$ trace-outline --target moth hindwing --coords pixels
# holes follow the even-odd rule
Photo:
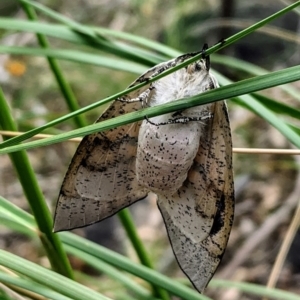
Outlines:
[[[54,231],[68,230],[89,225],[102,220],[137,201],[146,197],[150,191],[157,194],[159,208],[163,217],[174,254],[181,268],[199,292],[204,290],[219,264],[226,247],[232,225],[234,204],[234,194],[232,164],[232,145],[230,128],[226,104],[222,101],[156,117],[86,136],[80,144],[72,160],[62,185],[56,208]],[[139,110],[141,106],[140,100],[147,106],[153,106],[198,94],[217,87],[217,81],[210,73],[207,58],[202,58],[192,64],[141,88],[114,102],[96,122],[106,120],[128,112]],[[137,85],[199,53],[183,55],[154,67],[138,78],[131,86]]]

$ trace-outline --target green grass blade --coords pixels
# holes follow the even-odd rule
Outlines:
[[[300,127],[298,126],[293,125],[295,124],[291,124],[287,122],[288,126],[297,134],[300,136]]]
[[[104,105],[119,97],[123,96],[141,87],[147,83],[145,82],[123,91],[99,101],[91,104],[76,111],[63,116],[52,121],[39,127],[33,129],[19,136],[10,139],[1,143],[0,144],[0,149],[8,146],[16,144],[34,136],[36,134],[37,134],[50,127],[52,127],[65,121],[79,114],[86,112],[95,108],[99,106]]]
[[[0,196],[0,208],[1,206],[0,216],[1,224],[26,235],[30,237],[36,237],[39,235],[34,218],[30,214],[23,210],[4,198]],[[151,300],[155,300],[155,298],[151,296],[149,292],[127,276],[122,274],[121,272],[112,267],[106,263],[86,253],[65,244],[65,248],[67,252],[78,257],[84,261],[89,264],[94,268],[106,274],[110,277],[118,281],[130,290],[134,292],[140,299]],[[8,221],[9,223],[5,222]]]
[[[141,65],[137,64],[133,62],[129,62],[121,59],[112,58],[95,54],[88,53],[80,51],[65,49],[42,49],[27,47],[3,46],[0,45],[0,53],[9,54],[25,55],[50,57],[60,59],[81,63],[91,64],[97,66],[105,67],[106,68],[115,70],[124,71],[136,74],[140,74],[146,71],[147,68]]]
[[[71,298],[75,300],[110,300],[109,298],[102,295],[70,279],[52,271],[31,262],[22,258],[7,252],[3,250],[0,250],[0,265],[6,267],[26,276],[39,283],[54,290],[55,291],[63,295]]]
[[[292,143],[297,147],[300,148],[300,138],[298,134],[293,130],[290,127],[290,126],[280,119],[270,110],[265,106],[264,107],[263,103],[251,98],[251,104],[250,106],[249,101],[246,99],[250,99],[249,95],[244,97],[246,98],[238,98],[232,99],[234,102],[242,106],[243,106],[252,111],[266,120],[274,127],[280,132]]]
[[[59,238],[52,233],[52,218],[44,199],[43,194],[39,187],[34,171],[25,152],[21,151],[10,155],[11,161],[19,178],[22,187],[39,228],[41,240],[50,262],[53,268],[62,274],[64,274],[69,277],[72,277],[72,271],[65,253],[60,242]],[[0,128],[11,131],[16,131],[17,128],[12,117],[8,106],[1,89],[0,90]]]
[[[20,224],[21,226],[26,227],[30,230],[36,232],[36,234],[38,233],[36,229],[37,227],[36,223],[33,217],[28,213],[18,207],[6,199],[1,196],[0,197],[0,201],[1,213],[4,214],[9,218]]]
[[[25,227],[18,222],[13,220],[5,214],[7,213],[2,211],[0,213],[1,225],[2,227],[2,225],[6,227],[11,229],[14,232],[16,232],[26,235],[32,239],[35,239],[37,236],[36,232],[37,230],[34,232],[27,227]]]
[[[275,13],[272,15],[258,22],[239,32],[235,34],[221,42],[208,49],[207,52],[208,55],[213,53],[217,50],[227,47],[229,45],[234,43],[240,39],[248,35],[253,32],[257,29],[276,19],[300,5],[300,1],[296,1],[296,2]]]
[[[131,261],[127,258],[119,254],[109,250],[101,246],[68,232],[61,232],[57,234],[59,234],[61,238],[64,243],[82,251],[89,254],[110,264],[114,266],[139,277],[168,291],[172,294],[177,296],[182,299],[191,300],[210,300],[207,296],[202,295],[195,291],[151,269],[145,267],[141,265],[135,263]]]
[[[137,253],[139,258],[140,258],[141,263],[146,266],[153,269],[153,266],[151,261],[149,258],[143,245],[137,234],[136,228],[132,219],[129,214],[129,211],[125,209],[124,211],[124,209],[118,213],[118,215],[122,224],[126,231],[128,236],[130,236],[130,241],[131,239],[134,248],[137,249]]]
[[[121,255],[85,239],[68,232],[62,232],[58,234],[61,238],[69,253],[77,256],[88,263],[90,263],[100,270],[105,267],[103,261],[110,265],[128,272],[141,278],[151,283],[166,289],[175,295],[182,296],[182,299],[199,300],[209,300],[210,298],[199,294],[195,291],[181,284],[166,277],[151,269],[133,262],[129,259]],[[0,197],[0,207],[4,207],[4,213],[8,212],[7,216],[11,218],[12,221],[20,222],[20,224],[26,224],[27,228],[31,228],[34,226],[34,220],[32,216],[2,197]],[[112,270],[101,270],[112,277],[118,275]],[[135,287],[133,290],[137,293],[141,293],[141,295],[146,295],[144,291]],[[122,282],[123,278],[117,277]],[[37,232],[33,230],[33,228],[31,232]]]
[[[115,70],[124,71],[136,74],[141,74],[145,72],[147,68],[142,65],[120,59],[114,59],[107,57],[75,50],[63,49],[44,49],[28,47],[4,46],[0,46],[0,53],[7,54],[38,56],[50,57],[60,59],[81,63],[91,64],[93,65]],[[223,65],[255,75],[261,75],[269,73],[269,71],[247,62],[235,58],[214,54],[212,57],[212,62],[218,63]],[[293,87],[289,85],[279,87],[296,99],[300,101],[300,92]],[[180,55],[180,52],[173,50],[179,55]]]
[[[235,288],[251,295],[256,295],[260,297],[267,297],[268,299],[287,300],[300,300],[300,296],[289,292],[277,289],[271,288],[266,287],[255,284],[240,282],[235,282],[224,280],[215,279],[211,281],[210,285],[211,287],[224,288]]]
[[[71,300],[73,299],[62,295],[32,281],[18,277],[13,276],[0,272],[0,282],[4,283],[5,284],[11,285],[30,291],[47,298],[47,299],[60,300]]]
[[[14,146],[3,148],[0,150],[0,154],[8,153],[16,151],[49,145],[55,143],[61,142],[74,137],[82,136],[96,132],[107,130],[112,128],[141,120],[146,116],[151,117],[189,108],[195,106],[213,102],[234,97],[279,85],[299,80],[300,78],[300,66],[296,66],[268,74],[248,79],[212,90],[196,96],[153,107],[151,107],[135,112],[131,113],[98,123],[52,137],[37,141],[30,142]],[[252,98],[251,103],[243,103],[253,110],[259,115],[264,118],[279,130],[294,144],[300,148],[299,136],[292,130],[287,125],[268,110],[257,101]],[[111,96],[101,101],[103,104],[107,99],[111,100]],[[266,116],[262,113],[266,111]]]
[[[119,282],[135,294],[138,299],[143,300],[158,300],[158,298],[153,297],[147,290],[128,277],[128,275],[125,275],[109,264],[90,255],[85,252],[68,245],[64,245],[67,252],[79,258],[87,263],[94,268],[105,274],[111,278]]]
[[[116,280],[119,275],[111,265],[115,265],[117,267],[128,271],[144,279],[152,276],[154,271],[152,271],[142,266],[137,265],[133,263],[127,258],[103,247],[88,241],[71,233],[58,233],[61,235],[62,239],[66,246],[66,250],[73,255],[80,258],[100,270],[104,271],[112,277],[116,276]],[[254,295],[271,297],[274,299],[299,300],[299,296],[288,292],[276,289],[270,289],[259,285],[221,280],[213,279],[209,285],[212,287],[222,287],[227,288],[235,287],[240,290]],[[0,206],[11,212],[10,213],[11,218],[19,220],[23,218],[22,225],[27,222],[27,226],[30,227],[34,225],[34,220],[31,215],[15,206],[15,205],[6,200],[2,197],[0,197]],[[147,298],[146,290],[138,286],[138,290],[141,289],[140,297],[144,296]],[[105,271],[106,265],[103,261],[107,262],[110,264],[108,272]],[[164,281],[165,280],[170,280],[162,275]],[[127,287],[131,287],[132,283],[131,281]],[[131,289],[136,292],[135,287]],[[182,285],[181,283],[177,283],[175,284]],[[198,298],[190,298],[194,300]]]
[[[81,35],[87,46],[88,45],[92,45],[96,46],[102,50],[115,55],[144,64],[148,66],[152,66],[155,62],[147,57],[144,57],[142,54],[129,51],[127,47],[121,47],[120,44],[115,44],[110,40],[105,37],[98,34],[92,29],[66,17],[56,12],[37,2],[29,0],[17,0],[27,4],[42,12],[48,16],[62,23],[67,25],[75,32],[79,35]]]
[[[126,33],[122,33],[104,28],[90,27],[82,25],[61,15],[54,11],[34,1],[23,0],[19,0],[27,3],[51,17],[57,21],[61,22],[74,29],[84,33],[94,38],[100,35],[102,36],[107,35],[120,38],[124,40],[130,41],[156,51],[159,51],[163,54],[172,57],[179,55],[179,52],[168,47],[152,41]],[[60,38],[66,39],[66,40],[79,43],[84,44],[85,39],[74,31],[59,25],[36,24],[29,24],[23,21],[15,20],[11,21],[8,19],[0,18],[0,27],[7,29],[29,31],[46,34]],[[210,54],[236,41],[277,18],[300,5],[300,2],[298,1],[293,4],[257,23],[236,34],[231,37],[207,50],[207,54]]]
[[[295,145],[299,148],[300,142],[299,138],[299,134],[289,125],[285,122],[276,116],[272,111],[272,109],[270,109],[261,102],[257,101],[256,98],[251,95],[244,95],[239,97],[234,97],[230,100],[235,103],[246,108],[264,119],[268,122],[280,132]],[[229,84],[232,82],[218,73],[218,79],[221,84]],[[256,77],[257,79],[262,78],[269,75],[263,75]],[[283,82],[280,84],[288,83],[288,82]],[[254,85],[258,83],[254,81]],[[244,80],[244,82],[247,81],[249,82],[249,80]],[[297,69],[300,66],[296,66]],[[273,74],[275,73],[279,73],[275,72]],[[294,68],[296,67],[291,67]],[[268,102],[267,103],[268,106]]]
[[[300,120],[300,110],[291,106],[288,105],[281,102],[279,102],[271,98],[261,94],[255,93],[251,95],[260,103],[266,107],[270,110],[280,115],[285,115]]]
[[[161,54],[162,61],[176,57],[182,54],[181,52],[170,47],[155,41],[139,36],[135,35],[125,32],[113,30],[108,28],[98,27],[92,27],[93,30],[102,35],[106,35],[111,37],[118,38],[127,42],[133,43],[144,48],[147,48],[152,51],[158,52],[162,53]]]
[[[12,31],[15,30],[25,32],[32,32],[38,34],[42,34],[49,37],[53,37],[59,39],[69,42],[91,47],[99,51],[99,46],[94,43],[87,43],[86,38],[80,34],[69,28],[68,26],[55,24],[48,24],[36,21],[29,22],[24,20],[19,20],[0,17],[0,28]],[[131,52],[136,54],[137,53],[141,56],[146,56],[151,63],[151,65],[156,64],[169,58],[171,56],[160,55],[156,54],[156,47],[152,48],[152,51],[148,51],[143,48],[138,47],[134,47],[120,42],[114,42],[115,47],[121,47],[127,51]],[[91,30],[98,32],[102,31],[103,28],[91,28]],[[165,46],[156,42],[158,48],[164,48]],[[170,49],[169,53],[175,53],[180,54],[179,52],[174,50],[172,52]],[[148,40],[148,44],[154,44],[155,42]],[[128,33],[124,33],[124,36],[130,35]],[[145,65],[150,65],[149,62]],[[105,33],[106,31],[104,28],[103,30]],[[111,33],[110,36],[114,36]],[[143,40],[147,39],[139,38]],[[132,40],[133,38],[129,39]]]
[[[129,213],[130,212],[123,211],[120,217],[129,237],[133,244],[133,246],[141,260],[141,262],[147,266],[147,267],[151,267],[151,262],[137,234],[135,227],[131,226],[133,222]],[[80,109],[70,87],[67,83],[63,76],[61,71],[58,65],[54,59],[48,58],[49,64],[54,74],[65,97],[68,107],[71,112]],[[33,9],[26,4],[22,2],[26,12],[30,19],[37,20]],[[153,286],[153,289],[156,295],[158,295],[164,300],[168,300],[169,298],[165,292],[157,287]],[[43,35],[38,34],[38,39],[41,46],[45,48],[50,48],[46,39]],[[79,115],[75,117],[75,121],[78,127],[83,127],[85,124],[85,120]]]
[[[1,224],[13,230],[21,233],[33,238],[38,236],[39,232],[37,229],[37,226],[32,216],[13,204],[11,202],[0,196],[0,208],[1,206],[0,215]]]
[[[118,216],[132,244],[133,248],[134,248],[141,263],[145,266],[149,268],[154,269],[153,265],[149,256],[143,244],[138,235],[137,231],[130,213],[128,209],[122,209],[118,214]],[[164,290],[159,288],[154,285],[153,287],[154,295],[164,300],[168,300],[169,298],[168,294]]]
[[[251,63],[235,58],[227,56],[217,54],[213,54],[211,57],[211,61],[214,66],[216,64],[215,63],[232,68],[233,69],[241,71],[248,73],[252,75],[262,75],[267,74],[271,71],[269,71]],[[300,100],[300,95],[299,90],[298,90],[294,87],[290,85],[283,85],[285,86],[280,86],[281,89],[286,92],[294,98],[298,100]]]
[[[246,36],[251,33],[257,29],[274,20],[300,5],[300,1],[297,1],[272,15],[266,18],[243,30],[221,42],[208,49],[206,53],[209,55],[216,51],[228,46],[229,45]],[[42,12],[60,22],[69,26],[74,30],[82,34],[86,35],[94,40],[99,41],[99,36],[96,31],[87,26],[82,25],[61,15],[46,7],[32,0],[18,0],[31,5]],[[119,49],[116,50],[116,47],[112,46],[105,46],[103,44],[104,50],[109,50],[109,51],[118,55],[124,55],[124,53]],[[126,53],[124,57],[131,59],[132,56],[130,54]],[[140,60],[135,60],[138,58],[133,56],[134,61],[141,62]],[[102,42],[100,38],[101,43]]]
[[[30,55],[40,55],[87,63],[93,63],[97,65],[120,70],[123,70],[139,74],[143,73],[146,68],[137,64],[132,66],[124,61],[120,61],[120,63],[125,65],[119,67],[119,63],[116,65],[112,59],[108,57],[103,59],[97,55],[85,53],[78,51],[57,49],[49,52],[38,49],[22,47],[18,47],[0,46],[0,53],[4,53]],[[84,43],[83,39],[66,26],[54,24],[47,24],[39,22],[29,22],[22,20],[13,20],[6,18],[0,18],[0,28],[4,29],[38,33],[66,40],[67,41],[80,44]],[[94,27],[92,29],[102,34],[119,38],[135,43],[144,47],[148,47],[154,51],[159,51],[165,56],[155,60],[158,63],[181,54],[180,52],[171,48],[156,42],[124,32],[120,32],[104,28]],[[268,71],[264,69],[245,61],[221,55],[214,54],[211,59],[213,63],[217,63],[255,75],[262,75],[268,73]],[[300,100],[300,93],[294,88],[289,86],[280,87],[296,99]],[[138,50],[138,48],[134,48],[134,52]],[[106,59],[109,61],[106,63]]]
[[[59,65],[57,61],[53,58],[47,57],[48,64],[54,76],[67,105],[70,111],[74,111],[80,108],[75,96],[70,86],[65,78]],[[29,5],[25,3],[21,3],[25,12],[27,15],[28,19],[35,21],[38,20],[34,10]],[[36,34],[38,42],[41,47],[46,49],[50,48],[48,41],[44,35],[40,34]],[[82,127],[88,124],[82,115],[77,115],[74,119],[75,124],[79,127]]]
[[[65,41],[82,45],[85,45],[85,39],[80,35],[75,32],[67,26],[63,25],[53,24],[48,24],[41,22],[33,21],[19,20],[2,17],[0,17],[0,28],[13,31],[31,32],[33,33],[47,35],[45,36],[61,39]]]

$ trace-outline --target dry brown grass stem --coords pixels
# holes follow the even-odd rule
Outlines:
[[[244,154],[269,154],[288,155],[300,155],[300,149],[273,149],[253,148],[233,148],[233,153]],[[0,135],[14,137],[23,134],[23,132],[2,131],[0,131]],[[31,138],[36,139],[41,139],[51,137],[54,135],[44,134],[38,134]],[[79,143],[81,140],[81,138],[73,138],[68,140],[68,142],[72,142]]]

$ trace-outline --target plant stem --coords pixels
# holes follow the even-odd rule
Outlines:
[[[66,103],[70,111],[75,111],[81,108],[80,107],[72,90],[70,86],[65,78],[57,61],[53,58],[47,57],[48,62],[51,69],[59,87],[61,92],[66,100]],[[33,21],[37,21],[37,17],[35,12],[33,8],[29,5],[25,3],[21,2],[21,4],[28,18]],[[45,36],[41,34],[36,34],[37,39],[41,47],[46,49],[50,48],[49,42]],[[81,128],[87,125],[85,119],[82,115],[78,115],[74,117],[74,121],[77,127]]]
[[[58,236],[52,233],[52,218],[49,210],[45,202],[42,191],[39,187],[34,171],[29,161],[29,159],[25,151],[19,151],[9,155],[19,179],[33,214],[36,220],[40,232],[39,236],[42,243],[47,254],[47,256],[51,264],[52,268],[61,274],[73,279],[72,271],[68,260]],[[0,127],[5,130],[17,131],[17,127],[10,112],[10,109],[6,101],[1,88],[0,89]],[[8,138],[2,137],[6,139]]]
[[[123,226],[136,252],[142,264],[147,267],[153,270],[153,266],[150,257],[149,257],[145,248],[142,242],[137,233],[136,228],[131,215],[128,209],[122,209],[118,214],[118,215]],[[158,287],[152,284],[152,288],[154,292],[154,295],[161,298],[161,299],[166,300],[170,299],[167,292],[161,288]]]

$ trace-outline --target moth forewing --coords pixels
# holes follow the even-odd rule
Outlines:
[[[72,160],[64,179],[56,207],[54,219],[54,231],[68,230],[92,224],[112,215],[121,209],[147,196],[147,192],[139,187],[135,178],[135,162],[137,142],[140,124],[141,122],[134,123],[122,126],[103,132],[92,134],[85,137],[81,142]],[[115,117],[122,114],[140,109],[140,103],[136,102],[125,102],[124,100],[134,98],[148,88],[148,85],[128,95],[123,101],[114,101],[111,105],[97,121],[98,122]]]

